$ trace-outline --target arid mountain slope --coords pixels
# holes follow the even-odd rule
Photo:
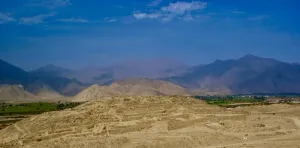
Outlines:
[[[126,61],[106,66],[90,67],[77,70],[72,70],[64,68],[59,67],[54,65],[47,65],[30,72],[38,75],[45,76],[60,77],[75,78],[83,82],[91,84],[108,85],[116,81],[132,77],[137,78],[149,78],[153,79],[166,77],[173,76],[181,74],[185,72],[189,66],[181,62],[176,60],[166,59],[154,59],[150,60],[146,60]]]
[[[54,90],[50,87],[46,85],[42,85],[38,90],[37,88],[35,95],[41,98],[51,98],[49,99],[54,98],[60,98],[64,96]]]
[[[221,60],[217,60],[210,64],[188,68],[182,64],[166,60],[159,60],[139,62],[126,62],[102,68],[94,68],[75,71],[54,66],[55,65],[49,65],[29,73],[6,62],[0,60],[0,84],[22,84],[26,90],[32,93],[38,92],[40,86],[46,85],[59,93],[68,96],[74,96],[84,89],[93,84],[101,84],[109,87],[104,90],[110,89],[126,95],[181,95],[185,92],[184,88],[192,90],[192,94],[204,92],[211,92],[215,94],[244,93],[300,93],[300,65],[296,63],[287,63],[268,58],[262,58],[251,55],[247,55],[239,59]],[[148,82],[145,78],[152,78],[170,82],[169,84],[165,83],[161,84],[157,81]],[[125,84],[119,85],[125,77],[127,79]],[[82,80],[89,83],[83,83],[78,80]]]
[[[131,79],[126,79],[119,81],[116,82],[108,86],[102,86],[94,85],[84,90],[80,93],[74,97],[74,101],[86,101],[98,99],[107,96],[156,96],[177,95],[188,95],[189,93],[187,90],[179,86],[172,84],[172,83],[159,80],[144,79],[138,78],[129,78]]]
[[[71,79],[63,77],[52,76],[44,74],[38,73],[30,73],[23,70],[0,59],[0,84],[9,84],[16,85],[20,84],[24,86],[25,90],[26,90],[32,93],[37,93],[40,88],[40,87],[45,85],[50,88],[57,92],[58,92],[64,95],[74,95],[76,94],[86,87],[86,85],[82,83],[75,79]]]
[[[106,86],[93,85],[88,88],[87,88],[75,96],[74,97],[73,101],[78,102],[83,102],[91,100],[95,100],[100,99],[104,97],[115,96],[121,95],[121,93],[114,90],[107,86]]]
[[[19,85],[1,85],[0,88],[0,102],[22,103],[33,102],[47,102],[66,101],[70,101],[71,99],[70,97],[66,97],[58,93],[50,88],[46,86],[43,86],[38,89],[36,94],[33,94],[24,90],[23,86]]]
[[[40,76],[57,77],[62,77],[73,78],[72,76],[75,71],[68,69],[67,69],[60,67],[50,64],[45,66],[44,66],[32,71],[29,72],[32,74],[38,75]]]
[[[152,148],[175,148],[179,147],[192,148],[215,148],[224,147],[229,148],[252,147],[265,148],[284,147],[295,148],[299,146],[300,140],[300,107],[296,105],[283,105],[283,104],[264,106],[255,106],[227,109],[205,104],[203,101],[188,97],[152,96],[153,97],[124,96],[122,97],[108,97],[86,103],[75,108],[61,111],[50,112],[28,118],[14,124],[5,128],[0,131],[0,147],[11,148],[33,147],[62,148],[105,148],[109,147],[114,148],[139,148],[143,147]]]
[[[17,67],[12,65],[7,62],[0,59],[0,84],[23,84],[21,85],[27,84],[31,81],[35,79],[35,77],[34,77],[25,71]]]
[[[156,80],[149,79],[135,78],[129,78],[119,81],[118,81],[110,85],[111,88],[116,89],[126,94],[131,95],[150,95],[151,97],[151,90],[153,93],[153,95],[188,95],[188,91],[184,88],[180,86],[176,85],[166,81]]]
[[[262,58],[251,55],[247,55],[239,59],[233,60],[217,60],[211,64],[203,65],[190,69],[189,72],[183,75],[170,77],[162,79],[187,88],[201,89],[207,89],[211,91],[220,90],[224,90],[228,89],[235,93],[272,93],[293,92],[297,93],[300,92],[300,81],[299,77],[300,73],[300,66],[296,64],[292,64],[278,61],[273,59],[266,58]]]
[[[0,88],[0,101],[32,101],[39,101],[38,97],[30,93],[25,90],[24,90],[23,86],[19,85],[1,85]]]

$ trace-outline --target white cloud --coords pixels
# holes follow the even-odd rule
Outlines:
[[[174,19],[175,16],[173,15],[164,15],[161,19],[161,21],[166,22],[168,22]]]
[[[78,23],[85,23],[90,22],[88,20],[80,18],[68,18],[66,19],[57,19],[57,21],[62,22]]]
[[[52,14],[41,14],[34,16],[30,17],[26,17],[20,18],[20,23],[23,24],[29,24],[27,25],[36,24],[42,23],[44,22],[44,18],[45,19],[48,17],[54,16],[53,12]]]
[[[143,19],[148,18],[148,14],[146,13],[134,13],[133,16],[137,19]]]
[[[4,13],[0,12],[0,24],[1,24],[9,22],[15,21],[15,20],[11,15],[10,13]]]
[[[261,21],[266,20],[270,18],[270,16],[266,15],[257,15],[259,16],[249,17],[248,20],[251,21]]]
[[[133,14],[134,18],[139,19],[147,19],[145,18],[152,19],[157,19],[163,16],[161,15],[163,14],[157,13],[152,13],[146,14],[148,13],[141,13],[137,12]]]
[[[147,5],[151,7],[157,6],[164,0],[153,0],[152,2]]]
[[[105,16],[104,21],[112,23],[112,22],[116,22],[117,20],[114,18],[106,17]]]
[[[207,4],[206,2],[194,1],[190,2],[181,2],[169,3],[169,5],[164,7],[159,8],[158,10],[154,10],[150,12],[135,12],[133,13],[133,17],[138,20],[145,19],[155,19],[166,22],[169,21],[170,21],[176,18],[186,20],[184,21],[189,21],[194,20],[194,18],[191,13],[191,12],[204,9],[206,8]]]
[[[152,19],[156,19],[162,16],[162,14],[158,13],[150,13],[152,14],[148,14],[148,18]],[[166,17],[166,16],[165,15],[165,17]]]
[[[161,9],[162,11],[171,13],[176,14],[184,14],[184,13],[196,10],[200,10],[206,8],[207,4],[206,2],[194,1],[190,2],[182,2],[170,3],[169,6],[163,7]]]

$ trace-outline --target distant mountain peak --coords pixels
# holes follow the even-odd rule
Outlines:
[[[247,54],[243,57],[258,57],[256,56],[251,54]]]
[[[53,64],[48,64],[43,67],[59,67]]]
[[[67,70],[64,68],[60,67],[53,64],[50,64],[46,65],[42,67],[41,67],[37,69],[51,70]]]
[[[258,64],[258,67],[260,64],[260,66],[265,64],[270,65],[278,64],[279,63],[284,63],[279,61],[278,61],[272,58],[264,58],[256,56],[250,54],[246,55],[243,57],[237,60],[241,62],[252,63]]]
[[[264,59],[262,58],[254,55],[248,54],[239,59],[242,60],[246,60],[259,59]]]
[[[295,65],[300,65],[300,63],[296,62],[295,62],[291,64]]]
[[[65,74],[71,73],[72,71],[72,70],[60,67],[52,64],[47,64],[49,65],[46,65],[30,72],[37,74],[41,76],[54,76],[65,77]]]

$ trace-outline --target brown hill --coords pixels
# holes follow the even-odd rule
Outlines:
[[[29,102],[38,102],[42,101],[43,102],[70,101],[71,98],[70,97],[66,97],[62,95],[46,85],[38,86],[40,87],[35,87],[35,91],[34,94],[26,91],[23,87],[22,85],[1,85],[0,88],[0,102],[22,103]]]
[[[53,98],[60,98],[64,96],[54,90],[50,87],[46,85],[43,85],[43,87],[42,85],[36,94],[36,96],[40,97],[41,98],[50,98],[48,99]]]
[[[86,101],[98,99],[107,96],[157,96],[178,95],[188,95],[189,93],[187,90],[179,86],[166,81],[156,80],[137,78],[128,78],[130,79],[126,79],[119,81],[118,81],[108,86],[102,86],[94,85],[84,90],[80,93],[74,97],[74,101]]]
[[[120,94],[121,93],[117,92],[109,87],[105,86],[93,85],[88,88],[84,90],[75,96],[74,97],[73,101],[79,102],[83,102],[91,100],[96,100],[105,97],[112,96],[116,96]]]
[[[157,95],[188,95],[188,91],[184,88],[180,86],[176,85],[166,81],[158,80],[147,79],[137,78],[129,78],[119,81],[118,81],[110,85],[111,88],[116,89],[126,94],[131,95],[150,95],[148,96]]]
[[[21,85],[1,85],[0,88],[0,101],[5,101],[9,102],[12,101],[12,102],[16,101],[20,102],[18,101],[36,101],[39,99],[36,96],[24,90],[23,86]]]

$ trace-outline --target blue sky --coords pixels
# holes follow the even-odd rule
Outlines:
[[[300,62],[300,9],[299,11],[300,1],[296,0],[206,0],[199,1],[183,0],[111,0],[107,1],[97,0],[0,0],[0,58],[28,70],[51,63],[60,66],[72,68],[80,68],[88,66],[98,66],[130,60],[136,60],[162,58],[176,59],[194,65],[208,63],[218,59],[238,58],[246,54],[253,54],[258,56],[275,58],[279,60],[290,62]]]

